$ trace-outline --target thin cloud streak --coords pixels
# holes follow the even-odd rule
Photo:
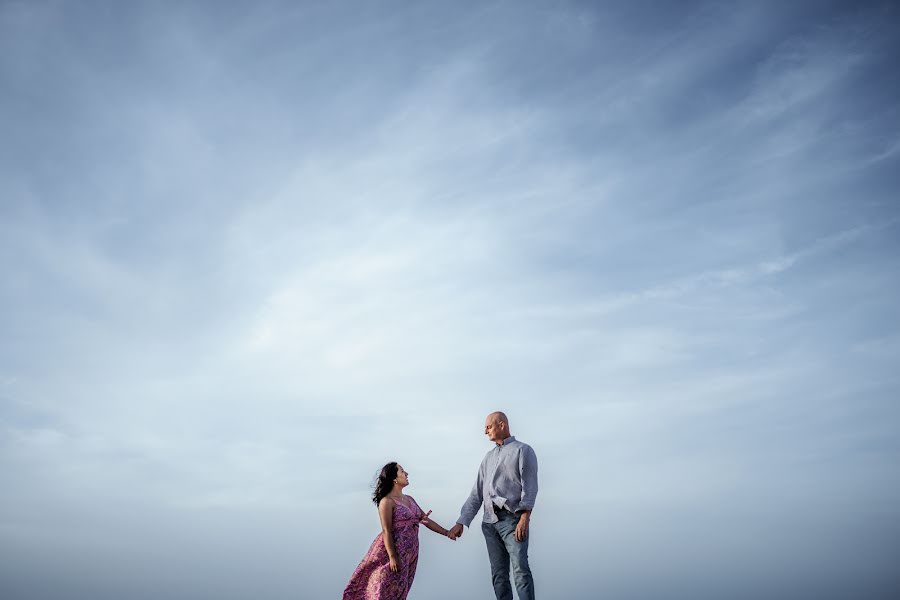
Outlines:
[[[837,598],[851,588],[884,598],[896,581],[884,557],[896,556],[900,482],[896,475],[897,316],[896,88],[888,74],[897,50],[896,11],[872,3],[854,7],[758,4],[723,8],[704,2],[679,7],[483,4],[452,8],[428,2],[410,8],[277,4],[253,7],[188,6],[162,12],[148,4],[122,6],[7,3],[0,7],[0,120],[8,134],[0,148],[0,265],[0,468],[11,484],[0,498],[0,595],[13,598],[201,597],[327,597],[336,595],[377,529],[367,486],[380,463],[399,459],[413,475],[413,492],[445,525],[454,519],[487,446],[479,429],[485,413],[502,408],[542,459],[541,509],[535,514],[533,556],[540,588],[564,597],[699,598],[780,595]],[[435,600],[488,593],[486,559],[476,528],[451,548],[425,536],[415,594]],[[448,589],[441,572],[470,573],[458,588]],[[597,555],[596,570],[583,570],[586,554]]]

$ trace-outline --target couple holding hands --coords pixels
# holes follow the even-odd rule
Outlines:
[[[461,510],[460,517],[452,528],[447,530],[429,518],[431,511],[424,512],[412,497],[402,493],[408,482],[408,473],[396,462],[387,463],[380,472],[373,497],[378,509],[382,530],[374,540],[369,550],[354,572],[344,591],[343,600],[405,600],[413,582],[418,560],[418,530],[420,524],[452,540],[462,536],[464,526],[469,526],[480,508],[484,508],[482,527],[490,561],[493,587],[497,600],[514,600],[510,583],[510,565],[519,600],[535,600],[534,585],[528,561],[528,537],[530,518],[538,489],[536,456],[532,448],[511,435],[507,416],[500,411],[487,416],[484,432],[495,445],[482,461],[475,484]]]

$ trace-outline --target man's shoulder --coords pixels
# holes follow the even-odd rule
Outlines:
[[[534,452],[533,448],[528,444],[518,439],[514,439],[508,443],[510,448],[514,448],[520,451],[529,451]]]
[[[536,459],[536,453],[533,447],[526,443],[522,442],[519,451],[520,453],[524,453]]]

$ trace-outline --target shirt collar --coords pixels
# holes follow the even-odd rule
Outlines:
[[[516,438],[513,436],[509,436],[497,444],[498,448],[503,446],[506,445],[511,442],[516,441]]]

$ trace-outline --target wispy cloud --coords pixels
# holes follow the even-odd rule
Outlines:
[[[639,576],[649,562],[672,565],[660,578],[699,597],[721,597],[749,581],[758,596],[783,584],[801,597],[815,588],[813,574],[835,573],[831,593],[894,581],[877,557],[896,554],[896,528],[878,526],[900,506],[896,462],[897,255],[896,140],[900,128],[891,68],[897,49],[895,10],[871,4],[850,7],[688,4],[673,12],[661,6],[490,4],[346,7],[306,3],[234,8],[199,4],[161,11],[148,4],[116,6],[8,2],[0,5],[0,184],[0,467],[11,483],[0,497],[0,595],[23,598],[92,597],[239,597],[250,580],[270,597],[336,594],[376,530],[366,487],[379,462],[399,458],[413,472],[415,494],[451,522],[486,448],[479,429],[485,413],[500,408],[512,414],[515,433],[536,447],[542,466],[542,505],[533,552],[545,589],[570,590],[564,596],[672,597]],[[416,594],[436,599],[483,593],[475,578],[449,590],[433,574],[485,567],[477,534],[448,550],[425,539]],[[609,543],[601,585],[567,558],[586,536]],[[115,581],[68,549],[82,544],[111,561],[137,557]],[[209,575],[162,586],[154,573],[174,570],[173,561]],[[781,571],[774,557],[809,556],[795,575]],[[734,578],[695,578],[711,560]],[[854,555],[813,551],[813,547],[855,547]],[[41,587],[49,572],[69,587]],[[235,549],[252,548],[263,568]],[[585,505],[601,517],[583,525]]]

